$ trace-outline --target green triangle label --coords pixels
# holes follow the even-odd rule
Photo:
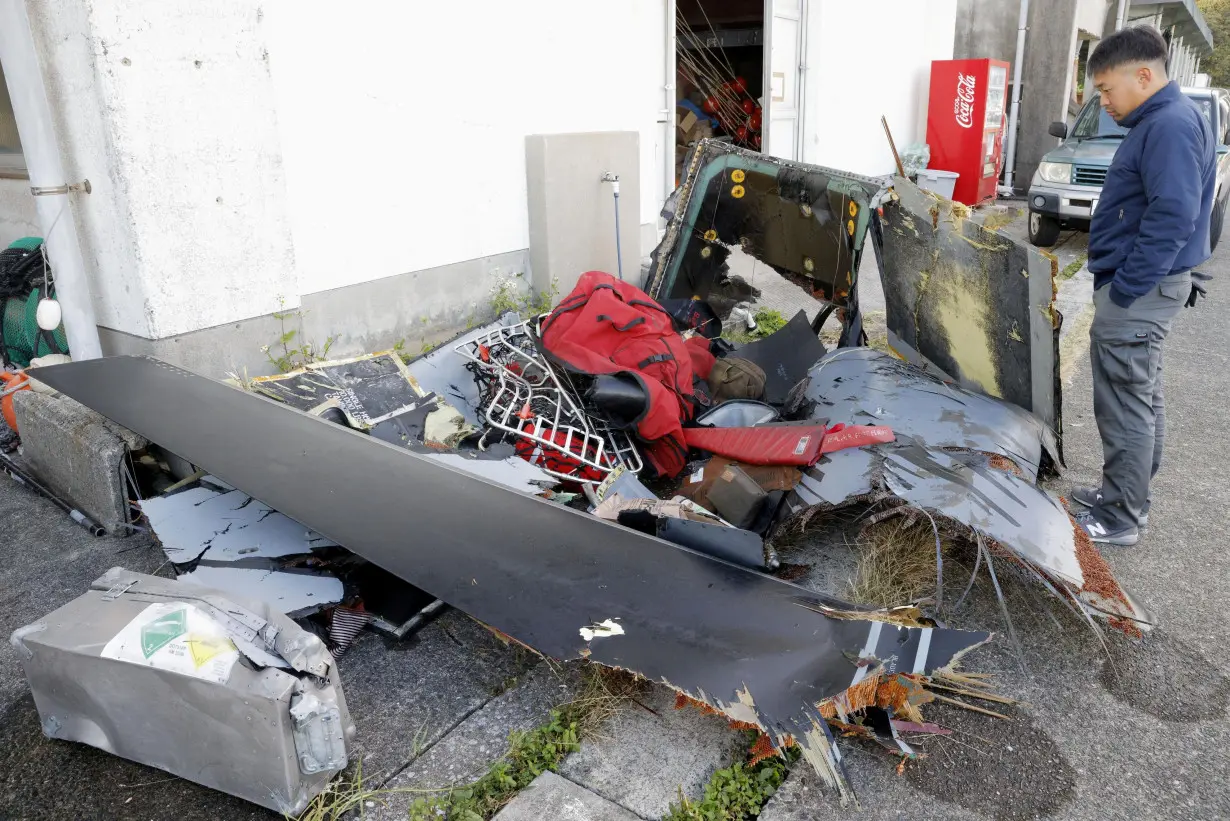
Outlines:
[[[150,658],[153,654],[186,632],[186,612],[184,608],[179,609],[164,615],[143,626],[140,634],[142,651],[146,659]]]

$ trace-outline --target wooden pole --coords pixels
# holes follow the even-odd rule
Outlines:
[[[882,124],[895,160],[899,176],[905,177],[906,175],[902,161],[896,147],[886,116],[882,116]]]

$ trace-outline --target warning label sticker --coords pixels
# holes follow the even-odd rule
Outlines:
[[[226,683],[239,656],[239,652],[222,627],[204,612],[193,605],[184,603],[160,603],[150,605],[108,642],[101,653],[102,657],[138,664],[217,683]]]

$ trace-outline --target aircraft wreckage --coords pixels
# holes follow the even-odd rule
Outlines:
[[[843,602],[776,578],[778,535],[841,508],[912,511],[968,535],[992,575],[996,563],[1017,567],[1085,617],[1105,618],[1128,632],[1147,628],[1150,618],[1118,584],[1059,502],[1037,484],[1063,463],[1052,262],[899,178],[887,183],[704,142],[690,155],[685,182],[669,203],[666,237],[654,254],[644,292],[597,271],[586,275],[549,315],[502,318],[407,363],[393,353],[311,365],[297,372],[228,385],[149,358],[117,357],[39,369],[38,379],[190,462],[209,476],[147,506],[165,547],[216,571],[208,584],[224,586],[229,552],[207,524],[176,525],[172,505],[178,494],[237,509],[258,498],[257,509],[301,523],[286,554],[341,547],[527,646],[554,659],[584,658],[667,684],[689,700],[761,730],[775,749],[794,743],[844,801],[850,794],[830,725],[849,728],[868,709],[881,713],[874,735],[892,744],[894,721],[917,722],[917,691],[990,635],[940,627],[946,601],[941,570],[930,613],[913,605],[884,610]],[[801,314],[771,336],[740,346],[722,340],[721,327],[752,295],[727,263],[736,249],[807,289],[826,306],[812,322]],[[888,307],[891,355],[866,348],[855,273],[869,242],[879,261]],[[817,335],[829,318],[841,323],[840,347],[826,352]],[[259,560],[275,564],[285,557],[274,550]]]

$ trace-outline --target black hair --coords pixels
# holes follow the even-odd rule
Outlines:
[[[1161,33],[1149,26],[1137,26],[1124,28],[1108,36],[1099,43],[1088,59],[1088,71],[1092,76],[1130,64],[1162,62],[1164,65],[1169,57],[1167,44]]]

